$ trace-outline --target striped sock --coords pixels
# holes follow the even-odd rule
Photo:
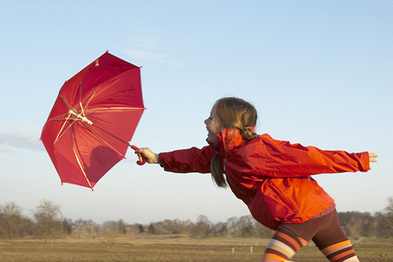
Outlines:
[[[351,244],[349,240],[347,240],[330,246],[323,249],[320,251],[332,262],[354,262],[359,261]]]
[[[307,241],[286,230],[280,227],[276,232],[273,237],[270,241],[266,249],[265,254],[261,262],[267,262],[286,261],[290,258],[303,246],[307,243]]]

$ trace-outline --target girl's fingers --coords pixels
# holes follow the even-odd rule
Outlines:
[[[378,155],[374,153],[370,152],[369,153],[369,158],[370,162],[377,162],[377,159]]]

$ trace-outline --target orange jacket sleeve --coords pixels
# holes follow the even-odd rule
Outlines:
[[[250,165],[248,170],[255,174],[272,177],[298,177],[326,173],[356,172],[360,171],[364,172],[370,169],[368,152],[356,153],[349,153],[345,151],[338,151],[324,150],[311,146],[306,147],[299,144],[292,144],[289,142],[276,140],[272,139],[269,135],[265,134],[260,137],[263,142],[257,140],[246,147],[248,152],[255,152],[246,154],[248,159],[246,161]],[[235,163],[240,161],[231,158],[231,163]],[[239,156],[243,153],[239,151],[235,154]]]
[[[212,159],[217,152],[212,146],[206,146],[201,149],[194,147],[187,149],[172,151],[173,152],[161,153],[159,154],[160,160],[165,171],[169,171],[179,173],[197,172],[202,173],[210,173],[210,164]]]

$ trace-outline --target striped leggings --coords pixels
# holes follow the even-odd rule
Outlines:
[[[261,262],[267,262],[288,261],[298,250],[312,239],[313,241],[323,254],[332,262],[354,262],[359,261],[350,242],[340,226],[336,210],[324,216],[310,220],[300,224],[281,224],[270,241],[266,249],[265,254]]]

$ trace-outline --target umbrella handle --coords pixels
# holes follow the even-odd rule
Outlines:
[[[146,163],[146,159],[144,157],[141,162],[139,159],[136,163],[139,165],[144,165]],[[137,150],[139,150],[139,148],[134,145],[130,145],[131,148],[136,151]]]

